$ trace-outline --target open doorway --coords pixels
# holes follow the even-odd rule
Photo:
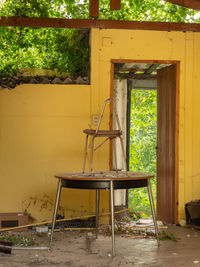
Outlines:
[[[122,122],[122,129],[125,133],[127,162],[128,167],[131,171],[152,172],[156,175],[152,184],[157,210],[157,214],[158,218],[165,222],[172,223],[177,223],[178,194],[177,187],[178,168],[176,167],[178,158],[178,153],[176,153],[178,146],[178,78],[179,62],[163,62],[128,61],[112,60],[112,72],[114,84],[110,89],[114,88],[113,95],[117,104],[124,106],[120,108],[123,112],[120,115]],[[126,206],[132,207],[148,214],[149,210],[147,192],[143,189],[133,189],[126,192],[121,192],[116,195],[116,202],[119,207],[121,199],[126,199],[122,204],[126,203]],[[126,121],[124,118],[125,113]]]
[[[156,174],[157,156],[156,158],[157,135],[157,89],[148,88],[148,82],[146,82],[147,88],[142,88],[140,87],[134,88],[134,86],[130,87],[130,97],[129,101],[130,109],[130,117],[128,118],[130,121],[129,126],[127,130],[127,138],[129,141],[128,150],[129,148],[128,159],[128,166],[130,171],[136,171],[143,172],[152,173]],[[137,188],[135,189],[130,189],[128,192],[128,207],[132,209],[137,212],[139,217],[145,217],[151,214],[148,195],[147,188]],[[157,182],[156,176],[151,180],[151,184],[153,195],[154,200],[156,200],[156,180]],[[155,83],[156,86],[156,80]]]

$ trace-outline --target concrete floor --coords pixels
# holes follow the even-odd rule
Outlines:
[[[52,252],[42,251],[20,251],[12,250],[11,255],[0,253],[0,266],[12,267],[19,266],[40,266],[44,267],[59,266],[84,267],[108,267],[151,266],[155,267],[166,266],[175,267],[184,266],[188,267],[193,266],[200,266],[200,231],[190,228],[186,228],[175,226],[168,226],[168,229],[163,230],[169,234],[173,233],[175,237],[179,239],[177,243],[170,240],[161,241],[158,248],[157,241],[153,238],[143,238],[138,236],[118,233],[116,236],[116,255],[113,259],[110,255],[111,249],[111,237],[104,234],[100,234],[97,240],[94,240],[88,243],[88,232],[77,232],[79,231],[67,232],[69,231],[55,233]],[[37,245],[43,246],[47,246],[49,238],[47,234],[46,234],[39,238],[34,232],[28,233],[36,239]]]

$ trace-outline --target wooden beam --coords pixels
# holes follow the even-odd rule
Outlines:
[[[126,73],[115,73],[115,77],[123,79],[130,79],[145,80],[153,80],[157,79],[157,75],[144,74],[140,74]]]
[[[89,16],[93,18],[98,18],[99,16],[99,0],[90,0],[90,11]]]
[[[152,63],[167,64],[180,64],[180,61],[174,60],[151,60],[147,59],[139,60],[123,59],[111,59],[111,62],[115,64],[116,63],[133,63],[131,64],[135,63],[133,64],[140,63],[145,63],[145,64],[149,63],[154,64]]]
[[[124,67],[122,68],[117,72],[123,73],[124,72],[134,73],[139,72],[145,72],[146,69],[140,69],[139,67],[137,68],[130,68]]]
[[[155,63],[153,64],[146,70],[145,71],[144,73],[146,74],[150,74],[157,69],[157,67],[161,64]]]
[[[29,27],[40,27],[63,28],[89,28],[112,29],[122,29],[143,30],[166,31],[183,31],[183,32],[187,31],[200,32],[200,23],[179,23],[157,22],[142,22],[132,21],[110,20],[105,20],[83,19],[69,19],[47,18],[41,18],[19,17],[10,17],[6,18],[1,16],[0,22],[0,26]]]
[[[149,90],[150,89],[155,89],[153,90],[157,89],[157,79],[139,79],[140,80],[136,79],[132,79],[131,82],[132,84],[131,89],[145,89]],[[157,78],[157,76],[155,77]]]
[[[122,67],[123,69],[124,63],[118,63],[114,65],[114,72],[119,72],[119,71]]]
[[[121,0],[110,0],[110,9],[113,10],[120,10],[121,8]]]
[[[200,0],[166,0],[164,1],[168,2],[178,5],[192,9],[197,10],[199,10],[200,12]]]

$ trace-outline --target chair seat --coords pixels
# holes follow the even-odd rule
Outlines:
[[[94,129],[86,129],[82,132],[88,135],[100,137],[110,137],[114,138],[115,137],[120,137],[118,136],[122,135],[122,131],[120,130],[98,130],[96,134],[96,130]]]

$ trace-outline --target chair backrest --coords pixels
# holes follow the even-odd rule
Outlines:
[[[101,113],[98,124],[96,130],[96,134],[98,133],[100,126],[103,116],[105,108],[108,102],[112,103],[110,102],[112,102],[113,106],[113,115],[115,116],[118,128],[118,130],[122,131],[121,130],[121,128],[118,114],[117,109],[115,103],[112,98],[109,98],[105,100],[103,105]]]
[[[121,148],[122,156],[124,164],[125,171],[126,169],[127,171],[126,157],[125,153],[125,149],[123,140],[122,136],[122,132],[119,118],[116,105],[114,100],[111,98],[109,98],[105,100],[103,105],[100,117],[96,130],[95,135],[97,135],[100,127],[101,122],[103,117],[104,111],[106,106],[109,102],[113,104],[113,117],[115,120],[116,124],[118,128],[110,132],[118,132],[120,133],[116,135],[120,138]],[[115,140],[113,149],[114,149],[114,159],[116,170],[117,168],[117,152],[116,141],[118,140]]]

